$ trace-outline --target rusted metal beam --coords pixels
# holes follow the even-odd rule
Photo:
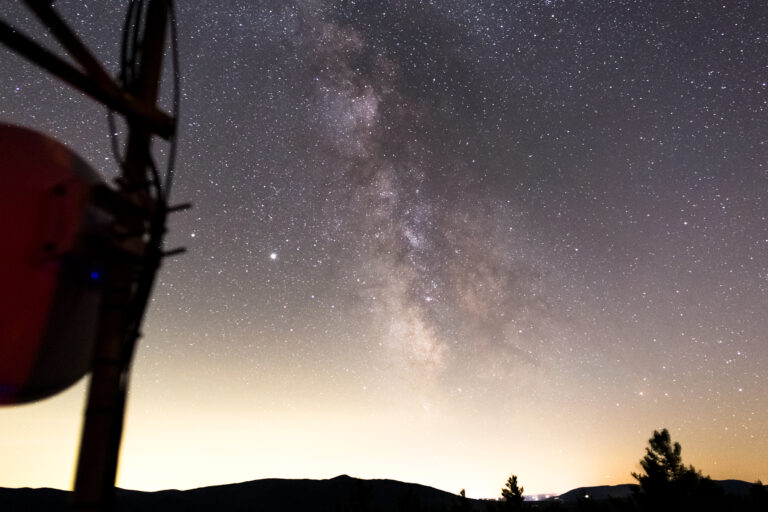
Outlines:
[[[37,43],[30,38],[6,23],[0,19],[0,42],[82,92],[128,118],[147,124],[152,132],[166,139],[170,138],[174,133],[174,121],[172,117],[158,109],[156,106],[139,101],[135,95],[123,90],[107,76],[108,80],[97,80],[93,77],[84,73]]]

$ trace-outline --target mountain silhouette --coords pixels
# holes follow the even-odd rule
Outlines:
[[[580,487],[569,491],[558,496],[556,501],[567,502],[575,502],[583,499],[600,500],[605,500],[611,498],[629,498],[632,494],[632,489],[638,486],[634,484],[621,484],[611,486],[607,485],[588,487]]]
[[[271,512],[390,512],[421,511],[450,512],[459,509],[459,496],[424,485],[385,479],[365,480],[343,475],[327,480],[266,479],[186,490],[167,490],[152,492],[118,489],[116,495],[116,512],[207,512],[213,510],[224,512],[244,512],[248,511]],[[70,492],[48,488],[22,488],[16,489],[0,488],[0,510],[4,512],[51,512],[67,510]],[[630,498],[634,484],[609,486],[578,487],[551,499],[564,505],[575,504],[584,500],[599,501],[615,498]],[[729,495],[742,497],[748,495],[753,484],[738,480],[714,481]],[[471,511],[482,512],[488,510],[489,500],[467,499]]]
[[[312,480],[268,479],[193,489],[184,491],[170,490],[147,492],[117,489],[117,512],[207,512],[213,510],[225,512],[241,512],[257,510],[261,512],[302,512],[306,511],[331,512],[392,512],[406,510],[450,510],[458,504],[459,496],[423,485],[390,480],[366,480],[343,475],[327,480]],[[11,512],[47,512],[65,509],[70,492],[52,489],[12,489],[0,488],[0,510]],[[481,500],[468,500],[473,510],[483,510]]]
[[[584,499],[597,500],[606,500],[610,498],[614,498],[623,499],[632,496],[633,488],[637,488],[637,484],[621,484],[611,486],[605,485],[601,486],[581,487],[571,490],[558,496],[555,500],[565,503],[573,503]],[[748,496],[754,484],[746,481],[729,479],[727,480],[713,480],[713,482],[721,488],[726,495],[741,497]]]

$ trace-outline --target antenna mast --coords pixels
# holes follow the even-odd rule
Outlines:
[[[172,117],[158,109],[157,102],[168,21],[174,22],[172,0],[131,0],[129,11],[141,35],[133,52],[134,74],[128,78],[122,70],[119,84],[112,79],[82,42],[59,16],[50,1],[24,0],[26,5],[58,40],[79,67],[73,66],[0,19],[0,42],[114,111],[125,116],[128,130],[127,145],[117,189],[101,184],[93,190],[93,202],[114,216],[107,248],[107,267],[104,273],[103,297],[98,325],[74,487],[72,506],[76,512],[106,512],[114,510],[115,482],[132,357],[156,273],[163,258],[184,250],[163,252],[163,239],[167,214],[190,206],[169,207],[167,203],[172,163],[166,181],[162,183],[152,160],[151,145],[155,134],[174,143],[177,113]]]

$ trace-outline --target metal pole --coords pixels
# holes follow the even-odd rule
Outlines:
[[[164,198],[152,196],[147,175],[151,148],[152,130],[138,119],[129,119],[129,134],[121,194],[145,214],[123,219],[119,223],[126,233],[144,233],[148,236],[133,237],[116,247],[105,276],[105,296],[89,387],[73,496],[73,509],[78,512],[108,512],[114,509],[114,490],[131,360],[140,322],[160,257],[159,248],[151,246],[149,237],[150,219],[165,207]],[[151,0],[147,12],[138,78],[131,92],[142,104],[156,106],[168,13],[166,0]],[[137,259],[144,263],[137,266]]]

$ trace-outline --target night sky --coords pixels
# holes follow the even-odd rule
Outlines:
[[[683,460],[715,478],[768,479],[768,3],[761,1],[343,1],[179,1],[178,25],[183,87],[174,201],[193,201],[195,209],[172,217],[168,246],[185,245],[190,253],[164,263],[136,355],[118,484],[137,489],[185,488],[271,477],[328,478],[341,474],[412,481],[475,497],[496,497],[508,474],[516,473],[528,493],[560,492],[579,486],[630,482],[652,430],[665,427],[683,447]],[[104,108],[2,48],[0,52],[0,120],[33,127],[65,142],[108,178],[116,176]],[[82,383],[44,402],[0,410],[0,486],[71,486],[85,387]],[[59,1],[57,7],[112,74],[116,72],[124,2]],[[28,12],[17,3],[2,8],[5,20],[57,49]],[[170,79],[165,81],[164,106],[169,109]],[[160,158],[168,146],[156,143]]]

